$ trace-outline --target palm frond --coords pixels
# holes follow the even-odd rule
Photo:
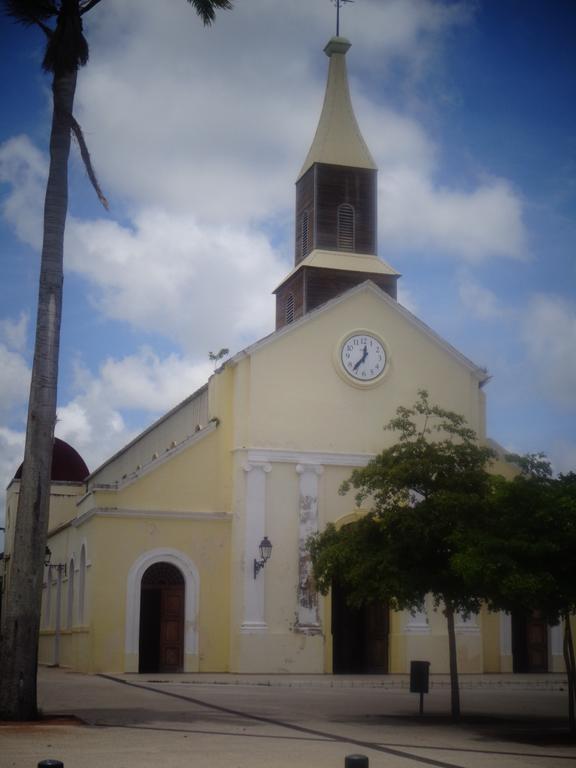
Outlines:
[[[88,62],[88,45],[82,31],[82,22],[79,10],[79,6],[73,3],[63,3],[58,15],[56,28],[48,43],[43,63],[44,70],[59,75],[76,71]]]
[[[3,10],[5,14],[9,16],[19,23],[30,26],[58,15],[58,9],[54,2],[50,0],[0,0],[0,6]]]
[[[207,26],[212,24],[215,19],[215,13],[216,9],[232,9],[232,4],[231,0],[188,0],[205,25]]]

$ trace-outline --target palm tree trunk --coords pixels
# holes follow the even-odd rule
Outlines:
[[[29,720],[37,717],[36,678],[44,557],[48,525],[50,493],[50,475],[56,413],[60,327],[62,305],[64,232],[68,201],[68,161],[71,137],[69,116],[72,112],[76,83],[76,72],[55,76],[53,83],[53,115],[50,145],[50,167],[45,199],[43,245],[40,269],[36,335],[29,403],[24,460],[12,550],[9,554],[0,651],[0,719]]]
[[[453,608],[447,605],[445,609],[445,613],[447,621],[449,646],[449,664],[451,692],[451,716],[453,721],[459,721],[461,712],[460,707],[459,685],[458,678],[457,659],[456,640]]]

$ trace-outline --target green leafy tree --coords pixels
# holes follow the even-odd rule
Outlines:
[[[63,275],[63,242],[68,203],[68,162],[72,132],[76,136],[89,175],[101,200],[106,202],[96,182],[81,131],[73,116],[73,107],[78,69],[88,62],[88,45],[82,30],[82,17],[100,4],[101,0],[0,0],[0,9],[22,24],[40,28],[48,39],[42,68],[52,75],[53,110],[50,143],[50,166],[45,198],[43,244],[41,258],[36,333],[23,467],[13,546],[9,560],[2,624],[0,655],[0,719],[27,720],[36,717],[36,669],[42,586],[42,572],[48,522],[51,460],[55,425]],[[188,0],[205,25],[214,21],[216,9],[231,8],[231,0]]]
[[[355,488],[357,505],[369,502],[370,511],[356,521],[338,530],[334,525],[312,538],[309,545],[318,588],[325,595],[336,580],[346,588],[350,603],[358,605],[385,598],[394,609],[420,610],[427,593],[432,595],[435,608],[442,610],[447,620],[451,684],[451,712],[454,719],[460,718],[460,708],[454,618],[457,613],[468,614],[479,609],[480,599],[454,564],[462,561],[463,549],[479,529],[493,482],[486,468],[493,452],[478,444],[477,436],[462,416],[430,403],[427,392],[421,391],[413,407],[400,407],[386,428],[398,434],[398,441],[370,461],[366,467],[355,470],[349,480],[342,485],[341,494]]]
[[[519,612],[527,614],[537,611],[552,625],[564,620],[564,657],[568,678],[568,710],[570,729],[576,731],[575,713],[576,699],[576,669],[571,622],[570,618],[576,611],[576,474],[572,472],[555,478],[549,463],[542,455],[510,456],[521,471],[512,481],[496,480],[491,502],[486,511],[483,537],[478,542],[470,542],[455,564],[463,577],[483,594],[490,608],[514,613]]]

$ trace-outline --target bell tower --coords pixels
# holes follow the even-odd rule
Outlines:
[[[289,324],[309,311],[369,278],[395,299],[398,273],[377,257],[377,167],[359,129],[350,99],[345,56],[352,44],[344,37],[333,37],[323,50],[330,59],[324,104],[314,139],[296,183],[296,220],[294,269],[276,290],[276,329]]]

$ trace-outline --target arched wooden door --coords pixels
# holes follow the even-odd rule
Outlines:
[[[332,627],[333,649],[333,674],[388,674],[389,620],[389,608],[387,603],[380,601],[357,608],[350,607],[347,603],[345,590],[335,582],[332,587]]]
[[[548,671],[548,625],[543,615],[539,610],[530,612],[520,612],[512,614],[512,637],[513,659],[513,671],[517,673],[543,673]]]
[[[184,609],[185,589],[184,578],[177,567],[169,563],[159,562],[149,567],[143,575],[141,585],[140,618],[139,651],[139,672],[178,672],[183,670],[184,630]]]

